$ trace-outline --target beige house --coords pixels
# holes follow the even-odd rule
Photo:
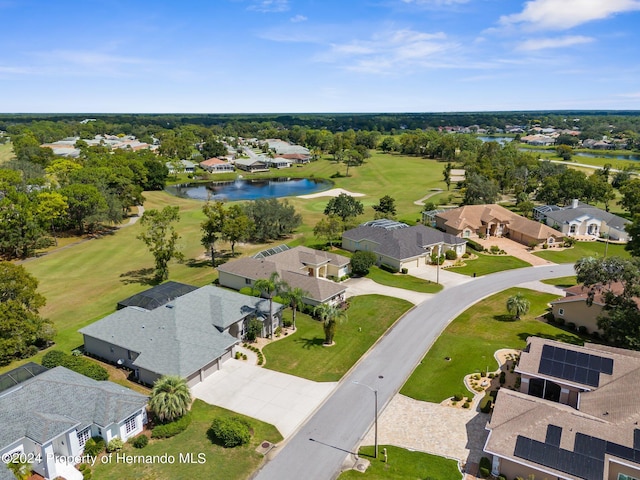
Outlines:
[[[551,245],[564,239],[562,233],[544,224],[527,219],[497,204],[489,204],[485,205],[468,205],[435,214],[436,227],[459,238],[496,237],[505,237],[525,245],[538,244],[547,244]]]
[[[275,251],[265,251],[252,258],[243,258],[223,264],[218,267],[220,285],[238,290],[244,287],[250,287],[254,285],[256,280],[269,278],[274,272],[292,288],[298,287],[307,292],[303,300],[306,304],[315,306],[321,303],[339,304],[345,300],[346,286],[336,282],[350,273],[350,259],[344,256],[300,246],[289,249],[285,246],[281,246]]]
[[[491,419],[486,428],[490,431],[483,451],[493,456],[492,475],[502,474],[510,479],[515,477],[543,479],[631,480],[640,478],[640,405],[637,400],[640,393],[640,352],[587,343],[582,347],[530,336],[516,369],[522,376],[520,391],[500,389]]]
[[[229,162],[225,160],[218,158],[214,157],[200,162],[200,166],[209,173],[226,173],[233,172],[235,169],[233,165]]]
[[[557,319],[563,319],[565,324],[572,323],[578,327],[583,326],[587,329],[588,333],[597,332],[602,335],[603,331],[597,326],[597,319],[603,313],[605,304],[604,296],[604,292],[608,290],[617,295],[623,293],[623,285],[620,283],[616,283],[606,286],[597,286],[592,302],[592,306],[587,305],[588,293],[588,289],[582,285],[578,285],[565,289],[566,296],[558,299],[550,303],[554,317]],[[637,299],[638,303],[640,307],[640,299]]]

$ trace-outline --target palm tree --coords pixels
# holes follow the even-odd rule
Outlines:
[[[315,314],[323,321],[323,325],[325,336],[325,344],[329,345],[333,344],[333,340],[335,333],[337,323],[347,319],[347,316],[345,311],[333,305],[325,304],[320,304],[315,309]]]
[[[296,311],[302,308],[304,304],[302,299],[309,293],[298,287],[293,288],[289,287],[283,293],[283,297],[288,305],[292,310],[292,326],[295,331],[296,326],[295,322],[296,316]]]
[[[524,297],[519,291],[518,293],[508,298],[506,305],[508,311],[513,315],[516,320],[519,320],[521,316],[525,314],[529,311],[530,305],[529,300]]]
[[[269,330],[271,338],[273,339],[273,297],[284,288],[285,282],[281,281],[277,272],[273,272],[268,279],[257,279],[254,285],[254,289],[257,290],[269,300]]]
[[[189,409],[191,402],[191,394],[189,388],[185,379],[178,376],[163,376],[154,383],[149,404],[150,408],[157,418],[162,422],[171,422],[183,416]]]

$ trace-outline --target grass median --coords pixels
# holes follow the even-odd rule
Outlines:
[[[512,256],[498,255],[489,255],[476,252],[477,258],[473,259],[465,259],[466,265],[459,267],[452,267],[448,268],[451,272],[472,276],[480,276],[507,270],[532,266],[530,264],[522,260]]]

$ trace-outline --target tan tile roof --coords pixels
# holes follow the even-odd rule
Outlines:
[[[491,222],[498,222],[507,225],[509,230],[520,233],[541,240],[545,240],[550,237],[561,238],[563,234],[547,225],[524,218],[497,204],[489,204],[485,205],[467,205],[440,213],[435,216],[446,220],[445,225],[456,230],[461,230],[465,227],[469,227],[476,230]]]

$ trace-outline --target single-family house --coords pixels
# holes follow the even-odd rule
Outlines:
[[[244,287],[252,287],[256,280],[268,278],[275,273],[292,288],[299,288],[306,292],[303,299],[305,304],[315,306],[322,303],[335,304],[341,303],[345,300],[346,286],[336,282],[350,273],[350,259],[341,255],[300,246],[289,249],[286,245],[281,247],[262,252],[251,258],[243,258],[225,263],[218,267],[220,285],[238,290]]]
[[[529,135],[521,137],[521,142],[534,146],[547,146],[555,144],[555,138],[547,135],[536,134],[534,135]]]
[[[250,173],[259,172],[264,172],[269,171],[269,167],[264,158],[254,157],[249,158],[241,158],[235,160],[235,167],[238,169],[250,172]]]
[[[600,315],[607,312],[604,310],[605,302],[604,293],[609,291],[616,295],[622,294],[624,288],[622,284],[618,282],[605,285],[596,285],[594,293],[591,299],[591,305],[588,304],[589,290],[581,284],[570,287],[565,289],[566,295],[551,302],[552,313],[555,319],[561,319],[566,324],[572,323],[578,328],[582,326],[587,329],[587,333],[591,333],[596,332],[602,335],[603,331],[597,326],[597,320]],[[640,299],[636,298],[635,300],[640,308]]]
[[[483,450],[493,456],[492,475],[500,474],[510,478],[538,478],[600,480],[630,480],[640,478],[640,405],[637,400],[640,393],[640,352],[592,344],[578,346],[530,336],[515,371],[521,374],[520,390],[499,389],[491,419],[487,426],[489,434]]]
[[[196,164],[188,160],[183,159],[176,162],[166,162],[165,164],[170,174],[181,173],[194,173],[195,171]]]
[[[214,157],[203,161],[199,164],[203,169],[209,173],[224,173],[233,172],[235,169],[233,165],[229,162],[225,160],[218,158]]]
[[[564,208],[555,208],[540,214],[540,220],[560,231],[566,236],[573,237],[590,237],[595,239],[606,236],[613,241],[627,242],[630,238],[625,228],[631,221],[587,204],[581,203],[575,198],[570,205]]]
[[[3,461],[0,465],[0,479],[16,479],[5,465],[12,454],[21,455],[31,463],[32,470],[46,479],[63,478],[75,478],[67,473],[74,469],[76,476],[83,477],[73,466],[80,462],[86,441],[93,436],[101,436],[107,443],[115,438],[126,440],[140,433],[147,421],[146,408],[148,397],[110,381],[97,381],[60,366],[49,370],[32,362],[0,375],[0,455]]]
[[[273,158],[268,158],[267,157],[266,162],[270,168],[282,169],[283,168],[289,168],[291,167],[293,163],[291,160],[278,156]]]
[[[273,301],[273,312],[269,312],[269,300],[244,295],[209,285],[197,289],[152,310],[132,306],[124,308],[79,330],[84,338],[84,351],[91,355],[132,370],[135,378],[144,384],[152,384],[162,375],[178,375],[187,379],[189,386],[193,386],[219,369],[221,364],[232,357],[234,347],[245,335],[249,321],[255,317],[263,323],[262,335],[266,336],[279,326],[283,305]]]
[[[526,245],[546,243],[553,244],[564,238],[562,233],[542,223],[533,221],[519,215],[497,204],[489,204],[487,205],[468,205],[443,212],[435,215],[436,227],[446,232],[461,238],[488,237],[507,237],[515,241]]]
[[[412,266],[418,266],[430,263],[431,255],[438,252],[443,255],[447,250],[454,250],[457,256],[463,255],[466,250],[466,240],[454,236],[423,225],[410,226],[404,223],[382,219],[364,223],[356,228],[345,231],[342,236],[342,248],[349,251],[370,251],[376,254],[378,265],[385,265],[396,270]]]

